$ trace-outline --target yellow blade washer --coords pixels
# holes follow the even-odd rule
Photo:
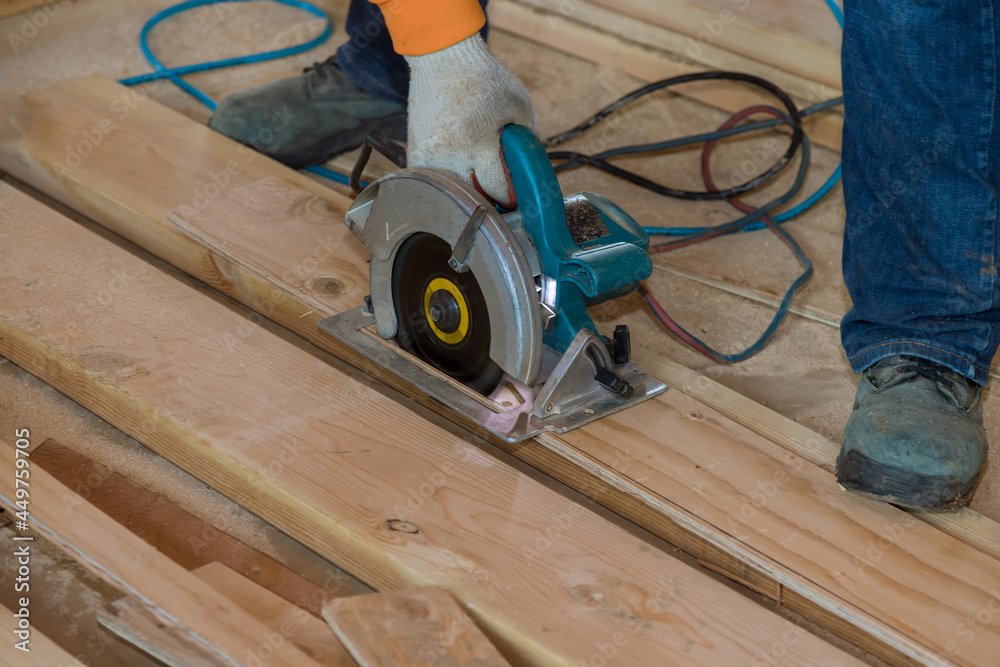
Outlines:
[[[470,319],[468,306],[464,296],[458,286],[448,279],[439,277],[431,280],[426,289],[423,300],[426,320],[437,337],[445,343],[455,345],[461,342],[468,332]],[[458,325],[454,331],[447,333],[441,330],[431,317],[430,304],[433,294],[442,290],[446,291],[453,296],[458,306],[460,316]]]

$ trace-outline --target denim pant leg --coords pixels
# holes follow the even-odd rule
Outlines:
[[[337,49],[337,62],[355,85],[372,95],[390,101],[404,103],[408,100],[409,80],[409,70],[404,58],[395,52],[381,11],[377,5],[367,0],[351,0],[345,29],[350,39]],[[485,41],[488,33],[488,24],[479,32]],[[485,11],[488,0],[478,0]]]
[[[997,72],[998,65],[997,12],[1000,0],[845,0],[843,67],[845,122],[843,146],[843,182],[847,214],[842,271],[854,304],[842,323],[842,343],[856,373],[891,355],[908,354],[936,361],[984,385],[1000,339],[997,266],[1000,147]]]

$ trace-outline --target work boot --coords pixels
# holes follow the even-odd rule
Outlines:
[[[951,509],[965,504],[975,485],[987,456],[988,444],[983,426],[981,388],[969,379],[937,363],[912,356],[894,356],[881,361],[865,371],[857,391],[854,409],[845,430],[843,447],[837,460],[836,473],[840,484],[855,491],[904,507],[927,509]]]
[[[219,104],[209,122],[210,127],[293,168],[320,163],[359,146],[370,129],[377,129],[390,138],[406,142],[406,105],[382,100],[359,89],[341,69],[334,57],[305,69],[303,75],[283,79],[230,95]]]

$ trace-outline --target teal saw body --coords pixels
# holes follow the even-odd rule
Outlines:
[[[586,328],[598,333],[586,307],[630,293],[638,283],[650,276],[652,265],[647,251],[649,238],[640,225],[622,209],[605,197],[592,193],[582,193],[564,198],[550,162],[539,140],[526,127],[511,125],[503,130],[502,139],[505,160],[510,170],[522,225],[537,252],[542,278],[540,283],[542,300],[555,314],[545,333],[543,342],[559,352],[565,352],[579,331]]]

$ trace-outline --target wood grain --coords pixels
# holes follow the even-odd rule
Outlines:
[[[340,598],[324,605],[323,615],[343,643],[362,667],[508,667],[506,661],[444,588],[429,586],[374,594]]]
[[[559,451],[562,462],[521,452],[522,457],[580,489],[581,482],[568,467],[608,474],[604,462],[615,461],[613,485],[619,493],[642,499],[642,509],[631,509],[623,497],[608,504],[633,519],[649,527],[648,509],[655,508],[661,520],[654,532],[729,571],[741,570],[737,578],[766,589],[753,575],[799,594],[797,608],[813,618],[832,616],[847,622],[845,635],[868,649],[894,660],[903,660],[907,651],[927,658],[927,652],[891,621],[902,601],[891,602],[871,584],[886,585],[857,566],[856,554],[862,552],[868,539],[882,540],[881,531],[905,526],[914,539],[904,545],[894,539],[891,546],[902,551],[874,568],[883,572],[909,569],[904,564],[912,555],[930,549],[939,535],[900,511],[842,494],[830,475],[795,461],[782,461],[782,449],[759,438],[751,448],[746,443],[756,438],[731,424],[725,444],[709,429],[693,425],[686,415],[709,424],[722,418],[683,396],[671,394],[565,436],[538,438],[551,451]],[[295,260],[322,243],[327,230],[318,233],[307,212],[315,198],[276,179],[267,180],[230,192],[198,211],[185,206],[168,215],[181,229],[233,263],[245,264],[271,284],[283,283],[279,270],[294,271]],[[808,528],[802,516],[820,517],[838,536],[828,545],[816,543],[806,550],[823,556],[801,559],[803,535]],[[694,444],[711,443],[710,454],[733,465],[726,475],[721,464],[702,461],[693,468],[685,465]],[[630,430],[621,433],[613,424],[631,423],[647,414],[660,416],[640,430],[645,434],[686,433],[683,438],[641,437]],[[703,536],[733,520],[752,531],[733,540],[723,535]],[[706,498],[733,498],[736,504],[683,500],[685,482]],[[801,475],[804,486],[786,496],[786,488],[774,480],[776,474],[784,482]],[[922,579],[909,579],[904,587],[915,600],[923,596]],[[310,300],[310,311],[334,312],[346,306]],[[828,572],[848,572],[853,564],[859,579],[849,581],[826,577]],[[935,650],[944,654],[949,633],[941,631]],[[883,645],[877,635],[898,634]],[[955,624],[970,611],[955,610]],[[957,591],[954,585],[942,582],[942,590]],[[764,519],[770,513],[777,515],[773,526]],[[948,560],[941,560],[940,571],[948,573]],[[341,255],[333,259],[339,267],[348,259]],[[932,618],[923,619],[931,636]],[[984,561],[988,569],[996,569],[996,563]],[[759,469],[748,472],[756,459]],[[749,573],[737,563],[750,564]],[[803,516],[804,504],[813,508]],[[763,552],[770,563],[756,557]],[[772,502],[772,495],[785,497]]]
[[[634,16],[618,8],[611,2],[579,3],[569,7],[560,0],[512,0],[518,4],[541,10],[560,21],[571,20],[602,32],[613,34],[643,47],[670,54],[679,59],[717,70],[746,72],[769,80],[798,100],[814,103],[841,95],[839,87],[820,82],[810,71],[804,76],[788,71],[788,60],[779,61],[778,65],[761,62],[758,54],[742,54],[726,48],[729,33],[723,30],[722,39],[705,32],[705,25],[699,25],[693,33],[687,29],[683,32],[667,27],[663,21],[652,21]],[[734,18],[725,28],[739,20]],[[771,48],[762,52],[771,55]],[[668,2],[659,4],[665,7],[670,6]],[[838,107],[832,113],[842,113]],[[839,78],[839,61],[837,72]]]
[[[835,88],[840,88],[840,68],[839,29],[836,19],[822,1],[766,0],[762,2],[741,2],[719,3],[719,8],[684,0],[592,0],[597,4],[630,16],[675,30],[702,42],[719,45],[743,56],[756,59]],[[815,20],[807,22],[812,30],[819,29],[831,37],[826,44],[818,43],[801,34],[801,25],[789,26],[787,15],[801,14],[804,10],[813,14]],[[764,26],[754,21],[763,19],[771,24]]]
[[[350,276],[363,271],[363,264],[350,265],[352,255],[361,263],[367,255],[340,225],[304,222],[296,232],[290,218],[310,205],[304,195],[278,197],[290,211],[260,209],[270,200],[254,190],[255,206],[240,208],[241,196],[231,196],[235,183],[222,200],[226,214],[207,216],[199,233],[207,248],[169,229],[167,196],[161,188],[149,193],[110,178],[121,168],[121,162],[109,163],[97,152],[85,170],[72,173],[66,186],[52,188],[52,194],[93,210],[98,218],[147,248],[171,234],[171,246],[159,249],[169,261],[180,266],[208,267],[193,273],[334,353],[344,355],[331,339],[318,333],[315,324],[320,317],[344,306],[346,292],[317,293],[310,278]],[[744,568],[740,577],[762,588],[785,582],[799,592],[807,613],[826,619],[833,610],[849,619],[850,639],[902,662],[901,647],[923,656],[928,650],[900,627],[888,630],[897,611],[882,609],[879,623],[869,624],[869,617],[880,604],[881,569],[893,567],[887,559],[866,574],[870,587],[852,585],[850,603],[790,565],[802,561],[796,553],[782,553],[782,540],[768,540],[767,558],[760,558],[755,535],[732,537],[721,530],[727,525],[724,505],[701,504],[702,516],[671,505],[676,477],[653,468],[654,477],[632,477],[632,468],[661,458],[660,448],[673,448],[682,456],[685,443],[671,441],[667,428],[656,442],[634,450],[627,440],[609,443],[609,457],[587,455],[562,439],[548,438],[512,447],[513,453],[710,562],[731,571]],[[36,95],[31,102],[45,111],[35,114],[32,141],[15,149],[32,175],[52,163],[50,145],[59,146],[59,137],[72,136],[73,114],[89,117],[102,106],[93,102],[95,82],[86,93],[70,82]],[[142,129],[178,125],[172,113],[152,105],[121,128],[104,149],[120,161],[130,159],[116,144],[133,141],[153,144],[168,164],[194,160],[190,155],[206,130],[189,121],[173,144],[186,146],[175,155],[162,143],[142,138]],[[850,512],[845,519],[836,504],[824,506],[822,514],[866,547],[866,540],[879,537],[887,508],[849,496]],[[170,171],[177,206],[184,205],[184,195],[206,172],[224,165],[235,149],[223,141],[198,152],[201,172]],[[785,465],[771,443],[746,431],[725,441],[734,461],[758,461],[758,470]],[[978,540],[993,523],[971,512],[940,520],[938,524],[987,550],[990,541]],[[748,476],[712,481],[707,469],[695,487],[707,495],[712,487],[731,497],[735,484],[744,499],[765,479]],[[781,417],[757,404],[755,418],[775,425],[774,434],[786,433],[782,444],[793,448],[798,441]],[[795,475],[804,475],[804,489],[814,484],[836,491],[832,477],[799,469],[797,463],[790,468]],[[965,548],[937,533],[918,531],[922,537],[909,545],[919,553],[924,537],[948,550]],[[257,173],[294,181],[298,176],[265,160]],[[260,244],[253,268],[234,255],[252,241]],[[808,517],[799,516],[794,522],[779,521],[789,538],[808,528]],[[737,426],[706,408],[697,412],[724,430]],[[783,500],[769,512],[795,513],[796,497],[782,494]],[[974,613],[985,601],[974,598],[949,602]],[[657,375],[656,356],[644,353],[643,365]],[[689,381],[685,391],[710,391],[712,386]],[[947,649],[948,630],[938,626],[934,633]],[[304,273],[287,286],[281,284],[288,271]],[[260,261],[269,256],[280,259],[264,273]],[[129,160],[133,172],[151,169],[146,163]],[[989,569],[996,565],[972,553],[969,558]],[[836,563],[819,561],[810,565],[824,572]],[[320,198],[334,207],[342,200],[327,193]],[[129,199],[131,213],[120,214],[118,202]],[[893,522],[905,521],[906,514],[892,513]],[[979,633],[976,640],[989,645],[988,635]],[[724,405],[727,397],[719,393],[717,405]],[[207,206],[187,207],[203,214]],[[107,94],[121,89],[107,85]],[[290,265],[287,258],[304,258]]]
[[[168,618],[224,662],[243,664],[247,650],[257,646],[267,631],[265,627],[241,609],[221,596],[206,591],[205,586],[192,575],[86,502],[77,502],[78,496],[39,468],[30,468],[30,524],[90,571],[114,585],[142,595],[163,617]],[[10,512],[16,494],[15,471],[15,448],[0,441],[0,501]],[[282,656],[274,656],[272,664],[310,666],[316,664],[301,651],[291,650]],[[4,197],[3,213],[11,210]],[[1,234],[7,239],[6,228]]]
[[[246,320],[243,315],[151,268],[148,264],[6,186],[0,187],[0,352],[158,452],[380,590],[435,583],[449,588],[511,663],[573,665],[587,661],[620,631],[628,640],[615,650],[623,664],[678,661],[715,665],[751,661],[794,627],[698,571],[691,569],[438,426],[420,418],[370,386]],[[809,636],[790,650],[800,664],[852,664],[853,659]],[[573,530],[542,546],[540,542],[566,512],[572,516]]]
[[[124,642],[169,667],[227,667],[226,663],[194,641],[188,635],[158,618],[155,613],[134,597],[127,596],[95,610],[100,626]]]
[[[178,507],[166,499],[79,453],[49,439],[32,452],[32,461],[80,496],[185,569],[191,570],[219,562],[287,601],[305,608],[318,619],[323,603],[335,595],[355,595],[365,592],[365,587],[358,582],[356,586],[337,586],[341,579],[330,577],[324,581],[325,587],[309,581],[286,566]]]

